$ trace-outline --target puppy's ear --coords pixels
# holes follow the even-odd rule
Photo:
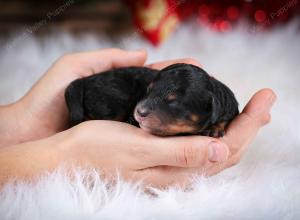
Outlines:
[[[214,94],[210,93],[210,101],[211,117],[211,123],[214,124],[218,119],[220,115],[221,105],[219,101],[215,96]]]

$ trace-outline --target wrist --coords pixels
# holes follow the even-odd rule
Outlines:
[[[25,180],[29,179],[32,180],[41,175],[47,172],[51,172],[58,168],[65,160],[65,155],[62,146],[68,143],[66,143],[67,138],[62,134],[58,134],[51,137],[43,139],[36,141],[32,141],[20,144],[13,145],[8,147],[3,147],[0,151],[0,186],[5,183],[11,178],[16,178]]]
[[[17,110],[15,102],[14,104],[10,104],[5,106],[1,106],[0,109],[0,137],[1,135],[0,147],[4,146],[17,144],[20,143],[23,138],[22,137],[20,130],[20,123],[19,119],[21,113]]]
[[[44,127],[40,126],[37,126],[36,119],[34,115],[30,110],[30,106],[27,101],[23,97],[23,99],[11,104],[3,106],[0,106],[0,135],[1,137],[0,146],[8,146],[23,143],[28,141],[32,141],[47,137],[44,133]]]
[[[21,100],[11,104],[0,107],[0,135],[1,137],[0,146],[8,146],[18,144],[25,142],[40,139],[36,137],[39,137],[40,130],[33,125],[33,120],[30,120],[30,118],[27,114],[26,116],[28,108],[24,104],[22,100]]]

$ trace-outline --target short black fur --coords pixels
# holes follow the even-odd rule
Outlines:
[[[161,70],[160,71],[144,67],[136,67],[120,68],[108,71],[84,78],[76,80],[70,84],[66,90],[65,96],[67,105],[70,113],[70,125],[73,126],[86,120],[114,120],[126,122],[139,126],[143,129],[157,135],[199,134],[217,137],[224,135],[224,129],[233,118],[239,113],[238,108],[238,104],[232,91],[224,84],[210,76],[202,69],[193,65],[180,63],[172,65]]]

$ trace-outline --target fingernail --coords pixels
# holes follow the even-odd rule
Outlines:
[[[209,144],[209,160],[213,162],[221,162],[225,161],[228,157],[228,153],[229,153],[227,148],[225,144],[219,143],[214,141]]]
[[[274,94],[272,94],[269,100],[270,105],[272,106],[276,100],[276,95]]]
[[[266,102],[266,105],[268,109],[268,111],[270,111],[276,100],[276,96],[274,93],[270,95]]]

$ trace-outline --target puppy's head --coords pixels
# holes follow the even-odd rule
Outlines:
[[[171,135],[187,133],[188,134],[195,134],[200,132],[206,127],[211,124],[216,120],[218,108],[218,103],[213,94],[208,90],[211,90],[211,86],[208,74],[203,70],[196,66],[185,64],[174,64],[160,71],[154,80],[148,87],[147,93],[144,99],[139,102],[136,107],[134,112],[134,116],[141,128],[153,134],[160,135]]]

